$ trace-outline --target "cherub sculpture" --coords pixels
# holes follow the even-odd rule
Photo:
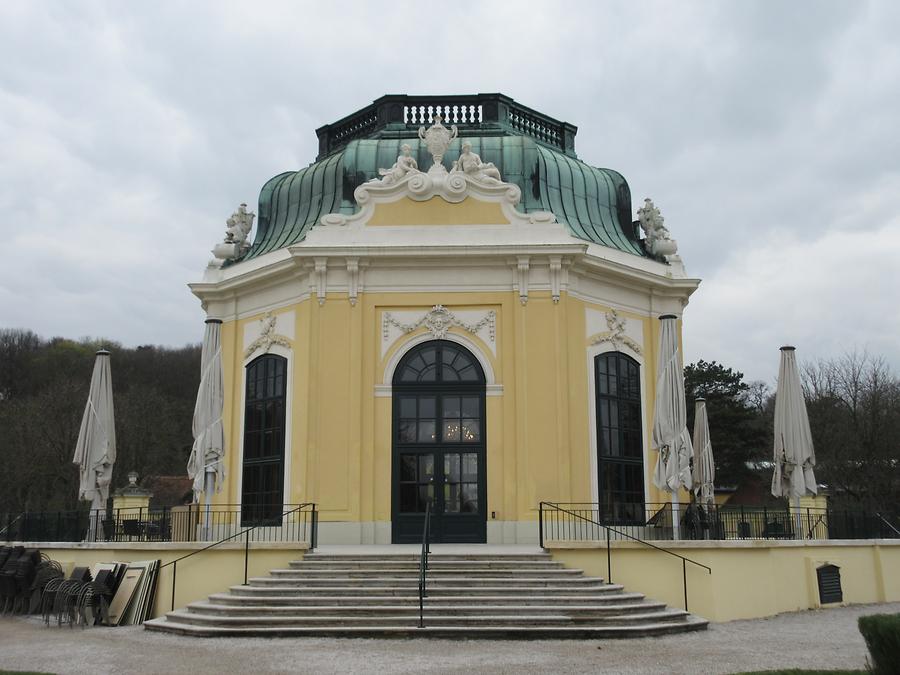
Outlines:
[[[419,173],[417,161],[411,155],[411,146],[404,143],[401,147],[401,152],[393,166],[389,169],[379,169],[378,172],[381,177],[380,182],[384,184],[393,184],[413,173]]]
[[[226,229],[225,244],[237,244],[242,252],[247,249],[250,245],[247,240],[251,230],[255,214],[247,211],[247,207],[246,203],[242,203],[238,208],[226,221]]]
[[[471,151],[472,146],[470,142],[466,141],[462,145],[462,150],[460,156],[453,164],[451,173],[455,173],[462,172],[475,181],[485,183],[498,183],[503,182],[498,168],[492,163],[484,163],[478,154]]]
[[[677,250],[677,243],[672,239],[668,230],[664,225],[664,220],[659,210],[653,203],[651,199],[647,198],[644,201],[644,206],[637,211],[640,225],[645,235],[645,245],[652,254],[662,256],[675,254]]]

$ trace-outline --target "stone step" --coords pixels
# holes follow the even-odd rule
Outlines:
[[[444,626],[518,626],[539,627],[572,625],[588,621],[595,625],[632,625],[645,623],[684,622],[687,616],[682,610],[666,610],[612,616],[578,617],[565,614],[534,614],[524,611],[494,615],[429,615],[428,625],[437,627]],[[369,615],[351,615],[319,616],[301,615],[224,616],[177,610],[167,615],[167,619],[195,625],[243,627],[339,627],[347,625],[360,626],[418,626],[419,615],[397,616]]]
[[[611,592],[603,585],[574,588],[568,585],[552,586],[526,586],[516,585],[494,586],[480,586],[463,584],[442,586],[429,584],[426,590],[428,596],[479,596],[492,595],[553,596],[579,594],[583,597]],[[326,595],[362,595],[368,593],[373,595],[418,596],[418,584],[407,584],[406,585],[365,587],[357,585],[301,587],[278,585],[260,586],[234,586],[229,590],[236,595],[284,595],[303,596]]]
[[[507,577],[444,576],[437,575],[426,577],[427,588],[439,588],[457,585],[473,587],[484,586],[504,586],[511,583],[520,587],[552,587],[556,586],[589,587],[603,585],[604,581],[600,578],[579,576],[558,578],[515,575]],[[418,588],[419,581],[418,574],[404,576],[378,576],[354,578],[342,576],[296,578],[280,576],[272,577],[255,577],[249,579],[248,584],[252,587],[267,587],[276,586],[310,588],[323,586],[332,587],[350,586],[371,588],[383,586],[400,587],[408,586]]]
[[[665,603],[646,601],[630,601],[606,604],[526,604],[522,602],[502,604],[458,604],[442,603],[436,604],[429,601],[424,608],[424,616],[491,615],[501,615],[514,610],[536,615],[553,614],[581,617],[615,616],[663,611]],[[311,605],[287,604],[283,605],[261,604],[236,605],[205,601],[192,603],[185,609],[189,612],[212,615],[243,616],[257,616],[266,614],[274,616],[345,616],[368,615],[393,616],[420,616],[417,598],[403,604],[345,604]]]
[[[325,569],[274,569],[269,572],[272,577],[282,578],[305,579],[335,577],[354,579],[362,579],[376,577],[398,577],[419,579],[419,568],[392,568],[374,569],[341,569],[337,568]],[[427,578],[456,577],[476,578],[481,577],[504,577],[520,576],[550,578],[578,577],[582,575],[581,570],[563,568],[543,570],[481,569],[470,570],[455,567],[451,568],[428,568]]]
[[[266,594],[262,595],[250,594],[245,595],[229,593],[214,594],[208,598],[211,603],[230,606],[263,605],[273,607],[283,605],[304,606],[353,605],[368,605],[373,606],[394,605],[400,603],[418,603],[418,592],[412,592],[401,595],[387,594],[356,595],[352,594],[338,595],[288,595]],[[581,605],[585,604],[600,605],[644,601],[644,594],[618,592],[614,590],[606,593],[569,595],[555,594],[536,595],[532,594],[520,595],[513,594],[493,595],[430,595],[427,599],[429,606],[477,602],[494,605]]]
[[[602,578],[585,576],[581,570],[565,568],[546,554],[431,554],[426,582],[427,593],[422,614],[427,627],[419,628],[419,554],[334,555],[316,553],[271,571],[269,576],[251,578],[248,585],[239,585],[144,624],[150,629],[195,636],[279,636],[496,638],[599,638],[644,636],[703,629],[708,622],[626,590],[619,584],[607,584]]]
[[[432,569],[489,570],[539,570],[566,569],[561,563],[552,561],[528,561],[522,562],[488,561],[453,561],[429,559],[428,568]],[[333,561],[299,560],[289,562],[290,569],[305,569],[318,570],[341,569],[362,569],[366,570],[389,569],[412,569],[418,571],[420,567],[420,561],[383,560],[371,561]]]
[[[144,625],[146,629],[198,637],[311,637],[408,638],[418,637],[460,639],[610,639],[654,636],[705,629],[708,624],[706,620],[691,616],[682,622],[668,622],[631,625],[597,626],[563,626],[541,627],[496,625],[490,626],[427,626],[423,628],[399,626],[288,627],[258,627],[201,626],[189,624],[167,616],[147,621]]]
[[[431,552],[429,556],[429,561],[470,562],[498,562],[503,563],[526,562],[553,562],[551,554],[445,554]],[[300,560],[293,562],[376,562],[380,561],[393,562],[413,562],[418,564],[420,557],[420,552],[405,554],[375,554],[369,555],[361,554],[353,555],[312,553],[306,555]]]

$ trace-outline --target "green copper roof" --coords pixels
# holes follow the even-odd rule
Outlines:
[[[460,124],[460,139],[455,140],[443,159],[447,169],[459,153],[461,140],[471,141],[473,151],[498,167],[505,181],[517,184],[523,193],[518,209],[524,212],[552,211],[575,237],[637,255],[648,256],[638,238],[632,215],[629,185],[617,171],[591,167],[574,157],[574,127],[520,106],[503,95],[476,95],[483,117],[471,125]],[[256,237],[244,260],[300,242],[323,215],[335,212],[351,215],[359,209],[352,198],[355,188],[395,162],[403,143],[408,143],[421,168],[431,165],[431,157],[415,132],[419,119],[408,119],[411,108],[420,116],[429,112],[408,105],[408,97],[386,96],[362,111],[318,131],[323,154],[317,162],[301,170],[282,173],[269,180],[260,191]],[[445,106],[437,110],[443,114],[460,114]],[[457,101],[466,102],[470,99],[456,96]],[[499,113],[489,106],[499,105]],[[396,103],[401,99],[406,109]]]

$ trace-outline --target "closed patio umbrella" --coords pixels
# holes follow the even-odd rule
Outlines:
[[[197,503],[200,493],[204,493],[206,506],[205,531],[209,533],[210,521],[209,509],[212,493],[220,491],[225,474],[223,459],[224,455],[224,431],[222,421],[224,402],[224,392],[221,353],[220,319],[207,319],[201,355],[201,378],[193,418],[193,444],[187,467],[188,475],[193,481],[194,498]]]
[[[96,355],[89,393],[72,462],[80,468],[79,499],[91,500],[91,515],[86,540],[95,541],[102,538],[101,524],[109,493],[109,488],[116,456],[116,445],[113,398],[109,352],[101,349]]]
[[[686,426],[687,421],[683,374],[677,343],[676,315],[664,315],[660,317],[660,335],[658,357],[656,395],[654,405],[654,419],[652,433],[652,445],[659,453],[654,473],[654,484],[660,489],[672,493],[673,527],[675,539],[679,538],[678,489],[683,488],[690,489],[692,485],[690,462],[693,453],[691,439]]]
[[[774,469],[771,492],[775,496],[795,500],[796,536],[801,537],[800,498],[808,494],[816,495],[817,489],[814,467],[816,462],[808,416],[793,345],[782,347],[776,395],[774,419]]]
[[[714,486],[715,468],[709,431],[708,418],[705,399],[700,398],[695,400],[695,414],[692,444],[693,448],[693,468],[692,473],[694,494],[699,503],[706,507],[710,506],[714,500]]]

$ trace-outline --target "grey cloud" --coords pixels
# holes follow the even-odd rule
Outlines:
[[[803,354],[825,355],[864,344],[900,365],[900,347],[885,337],[897,282],[891,259],[900,210],[900,136],[894,130],[900,102],[900,48],[895,38],[900,11],[894,2],[811,2],[680,2],[616,3],[572,2],[528,7],[513,2],[465,2],[438,10],[413,2],[149,4],[89,3],[4,3],[0,11],[0,205],[7,220],[7,258],[0,270],[0,326],[28,326],[46,335],[105,335],[129,344],[198,341],[203,314],[184,284],[199,277],[227,216],[239,201],[253,202],[262,184],[275,173],[309,164],[318,149],[313,129],[358,109],[383,93],[504,92],[528,105],[579,125],[578,154],[590,164],[615,168],[628,178],[636,201],[651,195],[661,207],[690,272],[706,279],[685,313],[688,358],[717,358],[763,380],[774,376],[780,340],[793,340]],[[779,274],[795,285],[772,295]],[[828,274],[840,276],[841,285],[828,285]]]

